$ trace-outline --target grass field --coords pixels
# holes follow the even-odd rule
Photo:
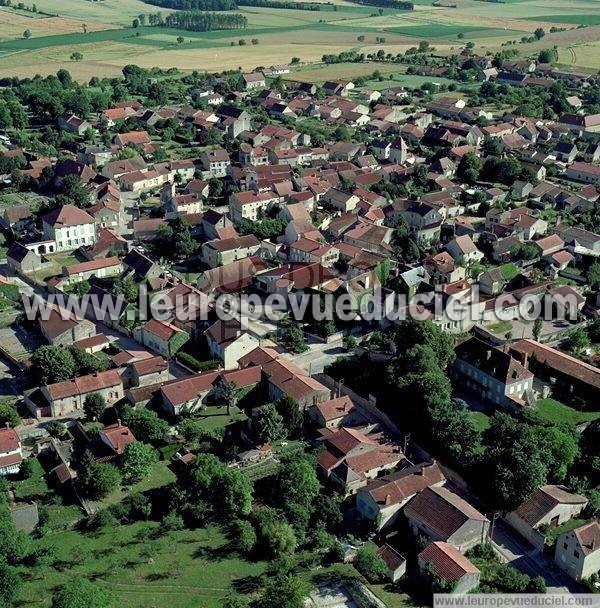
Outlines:
[[[87,80],[94,75],[103,76],[117,74],[127,63],[135,63],[143,67],[177,67],[183,70],[206,69],[210,70],[241,67],[245,70],[288,61],[295,56],[307,63],[318,62],[323,54],[355,48],[365,52],[380,48],[392,53],[403,52],[421,40],[433,41],[439,52],[454,52],[466,41],[473,41],[479,51],[498,49],[505,40],[518,40],[542,24],[547,30],[552,22],[574,27],[581,23],[592,26],[581,30],[549,34],[541,42],[520,46],[519,50],[530,51],[556,44],[566,64],[600,68],[600,60],[595,53],[578,52],[577,45],[600,42],[600,26],[597,31],[593,24],[600,24],[597,0],[573,0],[567,10],[561,0],[509,0],[510,8],[499,3],[456,0],[456,8],[432,6],[432,0],[419,0],[412,12],[355,5],[344,0],[334,0],[336,6],[326,6],[320,11],[243,7],[239,10],[248,18],[248,29],[233,31],[196,32],[144,27],[130,29],[131,21],[140,14],[153,12],[156,8],[139,0],[103,0],[99,2],[80,0],[39,0],[37,9],[59,15],[47,17],[6,8],[0,8],[0,72],[4,75],[32,76],[37,73],[52,73],[66,66],[78,80]],[[259,44],[239,47],[237,43],[241,39],[258,38]],[[400,84],[419,86],[424,82],[416,79],[399,79]],[[81,62],[69,61],[74,48],[84,56]],[[22,33],[30,29],[31,37],[25,40]],[[180,35],[185,40],[181,45],[176,42]],[[380,37],[386,38],[384,43],[375,42]],[[365,36],[359,44],[357,36]]]
[[[480,432],[484,432],[490,425],[490,417],[486,414],[482,412],[478,411],[472,411],[468,413],[472,423],[476,430]]]
[[[571,407],[551,398],[542,399],[537,402],[537,413],[544,419],[553,423],[560,423],[564,422],[571,425],[575,426],[582,423],[592,421],[600,418],[600,411],[592,412],[581,412],[576,410]]]
[[[97,535],[84,534],[73,530],[48,535],[40,542],[55,547],[58,566],[33,568],[24,573],[28,579],[20,592],[19,606],[50,606],[53,588],[71,579],[81,577],[90,578],[107,589],[115,599],[114,605],[120,608],[191,608],[195,607],[220,608],[222,598],[244,582],[263,573],[266,564],[247,562],[228,552],[229,542],[222,530],[215,526],[193,531],[173,531],[152,539],[152,533],[159,525],[155,523],[138,522],[132,525],[122,526]]]

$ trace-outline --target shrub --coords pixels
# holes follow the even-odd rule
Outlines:
[[[211,371],[218,369],[221,365],[221,361],[213,359],[213,360],[200,361],[188,353],[184,352],[179,352],[177,355],[177,360],[188,367],[198,372]]]

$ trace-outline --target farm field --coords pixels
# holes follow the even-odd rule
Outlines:
[[[140,14],[154,12],[156,8],[139,0],[105,0],[98,2],[79,0],[41,0],[37,4],[38,10],[59,15],[52,17],[5,8],[0,8],[0,74],[8,76],[29,76],[56,72],[60,67],[67,67],[78,80],[86,80],[93,76],[117,75],[125,64],[135,63],[143,67],[215,70],[241,68],[249,71],[257,66],[288,62],[293,57],[299,57],[303,63],[318,63],[322,55],[354,48],[366,53],[383,47],[389,53],[402,53],[422,40],[433,41],[439,52],[455,52],[466,40],[475,43],[475,51],[498,50],[506,40],[518,41],[541,25],[547,29],[558,23],[569,31],[548,34],[539,42],[518,45],[518,50],[530,52],[556,45],[565,64],[591,68],[600,67],[597,52],[577,52],[580,44],[593,45],[600,40],[600,0],[574,0],[567,8],[559,0],[518,0],[500,4],[473,0],[457,0],[455,8],[433,6],[431,0],[420,0],[413,11],[400,11],[361,6],[340,0],[320,11],[243,7],[239,10],[249,19],[247,29],[231,31],[193,32],[164,28],[145,27],[131,28],[131,21]],[[239,47],[238,40],[257,38],[258,44]],[[69,58],[75,50],[84,56],[81,62],[73,62]],[[27,39],[22,35],[26,28],[32,35]],[[410,85],[409,78],[397,82]],[[414,78],[417,87],[424,82]],[[577,30],[579,24],[591,26]]]

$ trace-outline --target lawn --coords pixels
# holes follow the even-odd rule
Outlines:
[[[497,335],[504,335],[512,330],[512,324],[508,321],[498,321],[498,322],[486,326],[486,329]]]
[[[54,545],[58,559],[53,565],[28,569],[26,581],[19,595],[19,606],[50,606],[53,588],[71,579],[81,577],[93,579],[112,593],[114,608],[196,608],[219,608],[222,600],[236,586],[243,586],[244,582],[262,574],[265,568],[264,562],[250,563],[229,552],[229,542],[220,527],[210,526],[204,529],[167,532],[163,535],[153,534],[158,526],[156,522],[139,522],[134,524],[106,530],[97,535],[87,535],[74,530],[49,535],[39,542],[44,546]]]
[[[549,544],[554,544],[559,535],[566,531],[570,530],[587,522],[585,521],[587,520],[574,518],[556,527],[550,529],[546,535],[546,538]]]
[[[552,398],[538,400],[536,405],[539,416],[548,422],[557,423],[566,423],[574,426],[600,418],[600,411],[594,412],[581,412]]]
[[[478,411],[469,411],[469,417],[475,428],[478,432],[483,432],[489,428],[490,424],[490,417],[486,414],[482,412]]]
[[[79,505],[64,499],[53,491],[48,485],[44,469],[36,458],[30,458],[33,468],[32,475],[27,479],[10,482],[16,499],[23,502],[36,501],[40,510],[45,510],[48,516],[46,528],[52,531],[64,530],[82,518],[84,514]]]
[[[230,416],[227,415],[227,406],[207,406],[194,416],[202,423],[202,428],[207,432],[217,431],[224,428],[230,424],[240,421],[245,420],[246,416],[243,411],[236,407],[232,407]]]
[[[146,492],[146,491],[167,485],[175,481],[176,477],[169,467],[169,461],[162,460],[156,463],[153,467],[151,475],[147,478],[140,481],[130,486],[125,486],[118,489],[102,501],[103,505],[108,505],[115,504],[122,501],[127,495]]]

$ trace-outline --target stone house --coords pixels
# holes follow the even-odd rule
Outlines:
[[[566,488],[554,485],[545,485],[535,490],[531,497],[524,502],[506,516],[506,521],[533,545],[539,550],[543,550],[545,542],[545,534],[539,529],[544,526],[556,527],[579,515],[589,502],[586,497],[568,492]]]
[[[485,541],[488,535],[489,523],[488,519],[464,499],[444,487],[427,487],[420,492],[406,505],[404,512],[410,527],[415,535],[423,535],[433,541],[442,541],[457,547],[459,551],[463,552]]]
[[[418,555],[418,565],[422,571],[430,567],[435,575],[441,579],[451,589],[450,594],[465,594],[477,587],[480,581],[480,571],[455,547],[449,543],[436,541],[430,544]]]
[[[236,319],[226,320],[219,319],[204,332],[210,352],[213,357],[223,361],[225,369],[233,369],[237,367],[240,359],[245,355],[253,351],[259,344],[258,340],[251,334],[242,330],[240,322]]]
[[[554,561],[558,567],[574,579],[579,580],[587,578],[600,570],[600,523],[598,519],[564,532],[557,538]]]

